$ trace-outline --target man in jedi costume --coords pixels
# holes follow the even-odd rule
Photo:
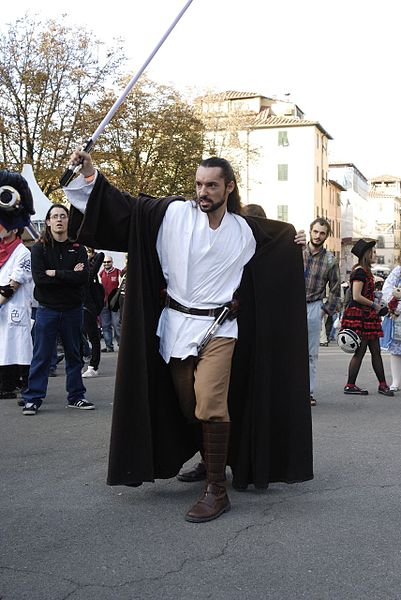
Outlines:
[[[240,198],[232,167],[225,159],[213,158],[202,161],[196,173],[196,201],[175,197],[158,199],[142,195],[135,198],[114,188],[94,167],[89,154],[76,150],[71,159],[72,166],[82,163],[81,174],[64,190],[73,207],[70,223],[70,235],[86,245],[129,253],[126,295],[114,401],[108,479],[108,484],[137,486],[143,482],[175,476],[184,462],[201,449],[206,466],[206,487],[200,499],[185,515],[190,522],[202,522],[214,519],[230,508],[225,481],[226,463],[232,468],[234,489],[246,489],[249,484],[265,489],[270,482],[298,482],[313,478],[304,277],[301,248],[294,242],[295,230],[291,225],[261,218],[240,216]],[[238,319],[233,312],[198,356],[198,349],[211,325],[225,305],[231,306],[234,294],[240,305]],[[167,288],[166,299],[161,302],[161,292]]]

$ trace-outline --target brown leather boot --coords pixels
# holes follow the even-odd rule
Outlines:
[[[232,508],[226,491],[225,472],[229,439],[230,423],[222,422],[202,422],[204,456],[206,468],[207,482],[204,492],[198,501],[187,513],[185,517],[187,521],[198,523],[211,521]]]
[[[177,477],[178,480],[184,482],[194,482],[201,481],[206,479],[206,466],[203,459],[194,466],[188,469],[181,469],[178,474]]]

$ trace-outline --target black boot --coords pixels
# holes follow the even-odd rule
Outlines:
[[[225,472],[228,448],[230,427],[230,423],[224,422],[202,422],[204,456],[206,468],[207,483],[204,492],[198,501],[187,513],[185,517],[187,521],[198,523],[210,521],[217,518],[222,514],[231,508],[226,489]]]
[[[177,475],[177,479],[182,482],[194,482],[201,481],[206,479],[206,465],[203,459],[194,466],[188,469],[181,469]]]

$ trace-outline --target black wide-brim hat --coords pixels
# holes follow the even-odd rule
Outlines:
[[[352,248],[351,252],[360,259],[364,255],[366,251],[375,246],[376,242],[375,240],[368,241],[364,239],[359,239]]]

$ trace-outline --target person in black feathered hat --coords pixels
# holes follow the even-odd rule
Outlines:
[[[9,231],[16,229],[22,229],[28,225],[30,221],[30,215],[35,214],[33,203],[33,198],[28,184],[24,177],[18,173],[11,172],[7,170],[0,170],[0,240]]]

